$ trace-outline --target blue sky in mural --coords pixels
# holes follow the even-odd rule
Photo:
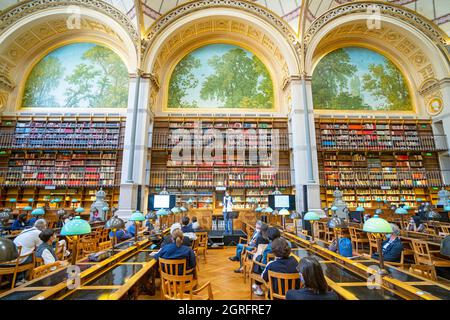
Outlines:
[[[88,64],[82,57],[83,53],[96,45],[92,43],[77,43],[61,47],[55,50],[45,57],[55,57],[62,61],[63,63],[65,74],[72,74],[75,68],[78,64],[83,63]],[[54,90],[55,93],[59,92],[61,93],[66,92],[69,86],[66,81],[60,81],[58,86]],[[55,99],[58,105],[65,105],[65,96],[61,94],[55,94]],[[84,101],[80,107],[88,107],[87,103]]]
[[[49,108],[123,108],[127,107],[129,78],[127,69],[120,57],[109,48],[93,43],[74,43],[56,49],[48,54],[36,64],[27,79],[22,100],[22,106],[26,108],[40,107]]]
[[[365,48],[357,47],[349,47],[344,49],[350,57],[350,63],[351,63],[357,66],[356,76],[362,79],[363,75],[370,72],[369,68],[368,68],[370,64],[385,64],[387,60],[384,56],[381,55],[376,52],[369,50]],[[375,97],[365,90],[361,90],[361,94],[365,103],[370,104],[383,104],[384,102]]]

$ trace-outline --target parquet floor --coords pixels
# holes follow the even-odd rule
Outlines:
[[[203,256],[199,256],[199,265],[200,269],[198,275],[199,285],[201,285],[207,281],[211,282],[214,298],[214,300],[250,300],[250,285],[248,281],[245,284],[242,273],[234,273],[233,270],[237,269],[240,263],[231,261],[227,258],[235,254],[235,247],[227,247],[223,249],[209,249],[207,255],[207,262],[205,263]],[[159,287],[158,290],[155,296],[142,295],[137,298],[140,300],[151,300],[160,299]],[[258,297],[254,295],[253,300],[263,300],[265,297]],[[159,282],[156,283],[159,286]]]

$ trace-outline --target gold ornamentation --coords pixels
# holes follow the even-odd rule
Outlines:
[[[264,7],[250,2],[237,0],[202,0],[198,1],[188,2],[177,7],[170,11],[160,18],[156,20],[147,34],[146,38],[143,42],[143,52],[147,51],[153,41],[159,33],[172,23],[181,17],[201,9],[222,7],[233,8],[246,11],[254,14],[266,21],[280,31],[288,41],[298,55],[301,55],[301,44],[298,40],[296,35],[287,23],[276,15],[269,11]],[[200,28],[206,28],[210,30],[214,27],[209,23]],[[197,27],[197,31],[204,31],[206,30],[201,30]],[[257,36],[256,32],[250,35]],[[235,24],[233,28],[237,28]]]
[[[436,27],[413,12],[403,8],[383,3],[367,1],[365,2],[361,2],[346,4],[334,8],[328,11],[314,21],[310,26],[304,36],[304,45],[306,49],[315,35],[315,34],[329,22],[339,17],[355,13],[365,13],[369,12],[370,7],[375,6],[380,9],[382,15],[388,15],[402,20],[416,27],[424,33],[436,43],[442,46],[446,46],[446,38]]]
[[[0,14],[0,34],[4,33],[8,28],[20,19],[29,15],[49,8],[53,8],[73,6],[80,6],[96,10],[112,18],[123,26],[138,49],[139,45],[140,37],[133,24],[129,18],[119,10],[113,6],[101,0],[63,0],[65,1],[57,0],[30,0],[28,1],[24,1]]]
[[[442,95],[439,91],[440,96],[435,96],[430,99],[427,104],[427,109],[428,113],[432,116],[435,116],[442,112],[444,104],[443,105]]]

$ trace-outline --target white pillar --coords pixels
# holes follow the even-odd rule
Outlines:
[[[442,98],[444,104],[442,112],[438,115],[433,118],[433,129],[435,135],[445,135],[445,139],[444,137],[438,137],[437,143],[442,143],[444,139],[446,140],[446,144],[448,149],[450,146],[450,79],[446,79],[446,81],[443,81],[441,86]],[[450,184],[450,159],[449,152],[448,150],[439,154],[439,159],[440,165],[442,172],[443,183],[447,185]]]
[[[310,79],[306,78],[305,80],[299,79],[293,79],[290,84],[291,96],[291,111],[289,116],[290,120],[290,127],[292,138],[292,167],[294,171],[293,175],[296,192],[296,205],[299,210],[304,211],[303,189],[305,185],[308,193],[308,210],[320,211],[320,188],[318,182],[318,169],[314,123],[314,118],[312,104],[311,84]],[[305,112],[306,106],[308,109],[308,116],[307,118]]]
[[[150,116],[150,111],[148,106],[150,86],[150,79],[139,75],[130,80],[130,90],[125,131],[121,181],[119,201],[119,211],[115,214],[122,218],[128,218],[137,207],[138,185],[143,185],[145,180],[145,171],[147,159],[148,141],[148,131]],[[141,195],[144,195],[144,188],[142,188]],[[141,199],[141,209],[143,204]]]

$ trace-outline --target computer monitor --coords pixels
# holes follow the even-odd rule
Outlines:
[[[148,199],[149,203],[148,207],[150,210],[169,209],[170,209],[176,206],[176,196],[174,195],[166,195],[152,194],[154,195],[149,195]]]
[[[295,196],[293,195],[269,195],[268,198],[268,203],[270,208],[279,210],[284,208],[290,210],[296,210],[295,200]]]

